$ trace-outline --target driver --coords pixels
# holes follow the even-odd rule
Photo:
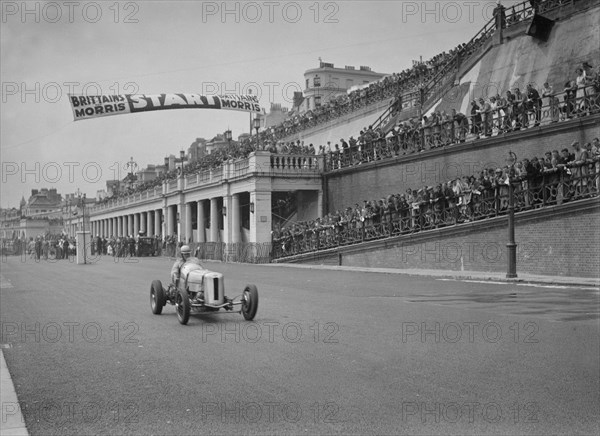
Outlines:
[[[175,262],[172,267],[171,274],[172,282],[177,286],[180,275],[180,271],[182,266],[190,259],[191,253],[191,248],[187,245],[183,245],[180,250],[181,256]]]

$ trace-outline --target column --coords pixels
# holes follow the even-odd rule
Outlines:
[[[211,234],[210,241],[213,242],[217,242],[219,238],[219,220],[218,213],[217,198],[210,198],[210,236]]]
[[[258,243],[270,243],[271,241],[272,212],[271,207],[271,192],[250,192],[250,202],[254,204],[254,214],[250,213],[250,241]]]
[[[193,237],[192,214],[192,207],[194,203],[185,203],[185,237],[184,242],[187,243],[191,240],[193,241]]]
[[[241,214],[240,205],[239,194],[232,195],[231,210],[231,235],[230,242],[235,243],[241,242]]]
[[[205,221],[204,206],[204,202],[205,201],[201,200],[197,202],[197,215],[198,237],[198,242],[206,242],[205,235]]]
[[[153,230],[154,232],[153,220],[153,216],[154,212],[153,211],[149,211],[145,213],[146,215],[146,224],[145,229],[148,236],[152,236],[154,235]]]
[[[140,230],[140,215],[139,213],[135,213],[134,215],[133,213],[133,228],[132,235],[134,235],[134,237],[138,235]]]
[[[154,211],[154,231],[155,235],[162,235],[162,223],[161,216],[162,210],[158,209]]]
[[[167,206],[167,216],[166,218],[167,222],[167,226],[166,235],[173,235],[175,232],[175,218],[176,220],[174,208],[173,206]]]

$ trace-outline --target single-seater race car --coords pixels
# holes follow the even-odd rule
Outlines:
[[[159,279],[152,281],[150,289],[150,301],[153,314],[160,315],[164,306],[168,303],[175,306],[178,319],[181,324],[187,324],[192,310],[198,313],[214,313],[224,309],[225,313],[229,312],[241,313],[246,320],[253,320],[256,314],[259,300],[257,286],[250,284],[246,285],[241,295],[229,299],[224,293],[224,281],[223,274],[205,269],[197,258],[191,257],[180,267],[180,275],[176,285],[171,283],[166,290]]]

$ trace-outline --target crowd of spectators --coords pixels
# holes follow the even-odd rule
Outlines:
[[[272,235],[274,258],[282,257],[380,238],[394,236],[483,219],[506,213],[508,208],[509,182],[513,185],[517,211],[559,204],[574,200],[598,195],[600,191],[600,139],[595,139],[582,146],[576,141],[572,143],[572,151],[567,148],[547,152],[541,156],[510,163],[502,168],[486,168],[476,175],[462,177],[432,186],[424,186],[419,189],[407,189],[405,193],[395,193],[380,199],[365,200],[362,205],[356,204],[314,220],[296,222],[289,226],[275,229]]]
[[[259,134],[259,142],[264,143],[275,143],[290,135],[310,127],[329,121],[342,115],[362,108],[370,104],[390,98],[397,99],[401,94],[414,93],[418,96],[419,91],[429,81],[439,73],[446,64],[456,57],[458,53],[466,49],[466,44],[462,44],[447,52],[441,53],[424,62],[416,62],[412,67],[385,77],[362,88],[337,97],[318,107],[300,114],[296,114],[277,126],[270,127]]]
[[[402,93],[422,91],[426,83],[438,79],[440,74],[445,74],[459,58],[463,59],[469,56],[490,36],[489,22],[478,34],[467,43],[463,43],[448,52],[443,52],[423,62],[415,62],[413,67],[386,77],[363,88],[341,96],[314,110],[293,117],[276,126],[266,129],[258,135],[246,139],[242,142],[218,150],[183,167],[184,174],[192,174],[220,166],[229,159],[245,158],[254,150],[268,150],[273,153],[312,154],[311,145],[305,146],[291,142],[282,144],[282,139],[300,130],[328,120],[376,101],[391,97],[397,99]],[[476,102],[471,109],[472,117],[468,117],[463,114],[434,113],[426,121],[416,120],[408,120],[396,129],[384,145],[377,141],[377,146],[404,153],[465,141],[469,135],[485,135],[488,131],[501,132],[520,127],[508,125],[514,115],[526,110],[518,108],[513,109],[512,97],[507,94],[506,98],[495,95],[496,103],[490,98],[490,110],[486,103]],[[101,201],[107,202],[115,198],[124,197],[160,186],[166,180],[174,180],[181,170],[177,168],[146,182],[129,183],[129,187]],[[337,151],[330,145],[320,145],[317,154]],[[488,115],[485,122],[478,119],[487,116],[477,113],[473,120],[473,111],[480,111],[485,114],[498,112],[498,115]],[[360,138],[356,141],[365,144],[370,138]],[[491,127],[493,118],[498,125],[495,129]],[[381,139],[382,133],[374,138]],[[350,138],[347,142],[352,143],[354,138]],[[358,153],[354,153],[354,161]],[[493,107],[498,107],[497,112]],[[364,161],[359,157],[358,161]]]
[[[453,109],[449,114],[445,111],[436,111],[419,119],[413,118],[400,122],[388,133],[371,126],[362,130],[356,139],[351,136],[347,142],[343,138],[326,152],[326,169],[332,170],[384,158],[414,153],[539,126],[542,123],[554,123],[600,112],[600,74],[594,71],[589,62],[584,62],[582,67],[577,69],[577,79],[567,80],[562,91],[556,92],[550,84],[546,83],[539,91],[533,84],[529,84],[523,93],[517,86],[512,90],[507,90],[504,96],[497,94],[489,97],[476,99],[471,102],[470,117]]]
[[[59,234],[45,233],[35,237],[23,238],[6,238],[2,240],[2,248],[3,254],[26,256],[37,261],[41,260],[68,259],[76,254],[76,242],[74,237],[70,237],[63,233]]]
[[[213,152],[202,157],[183,166],[183,171],[184,175],[189,175],[216,168],[222,166],[224,162],[248,157],[251,152],[256,150],[249,141],[244,141],[240,143],[233,143],[225,147],[216,148]],[[119,191],[112,196],[102,199],[99,203],[106,203],[117,198],[122,198],[151,189],[161,186],[165,181],[174,180],[181,174],[181,166],[169,171],[160,173],[157,177],[152,180],[144,182],[136,182],[135,178],[126,188]]]

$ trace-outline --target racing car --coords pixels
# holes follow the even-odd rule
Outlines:
[[[165,289],[160,280],[152,281],[150,289],[150,299],[152,314],[161,315],[164,306],[168,303],[175,306],[178,320],[183,325],[187,324],[192,310],[198,313],[209,313],[218,312],[223,308],[225,312],[241,313],[246,320],[253,320],[258,310],[258,291],[256,286],[251,284],[246,285],[241,295],[229,299],[224,293],[224,281],[223,274],[205,269],[196,258],[191,258],[180,267],[180,276],[176,284],[171,284]]]

